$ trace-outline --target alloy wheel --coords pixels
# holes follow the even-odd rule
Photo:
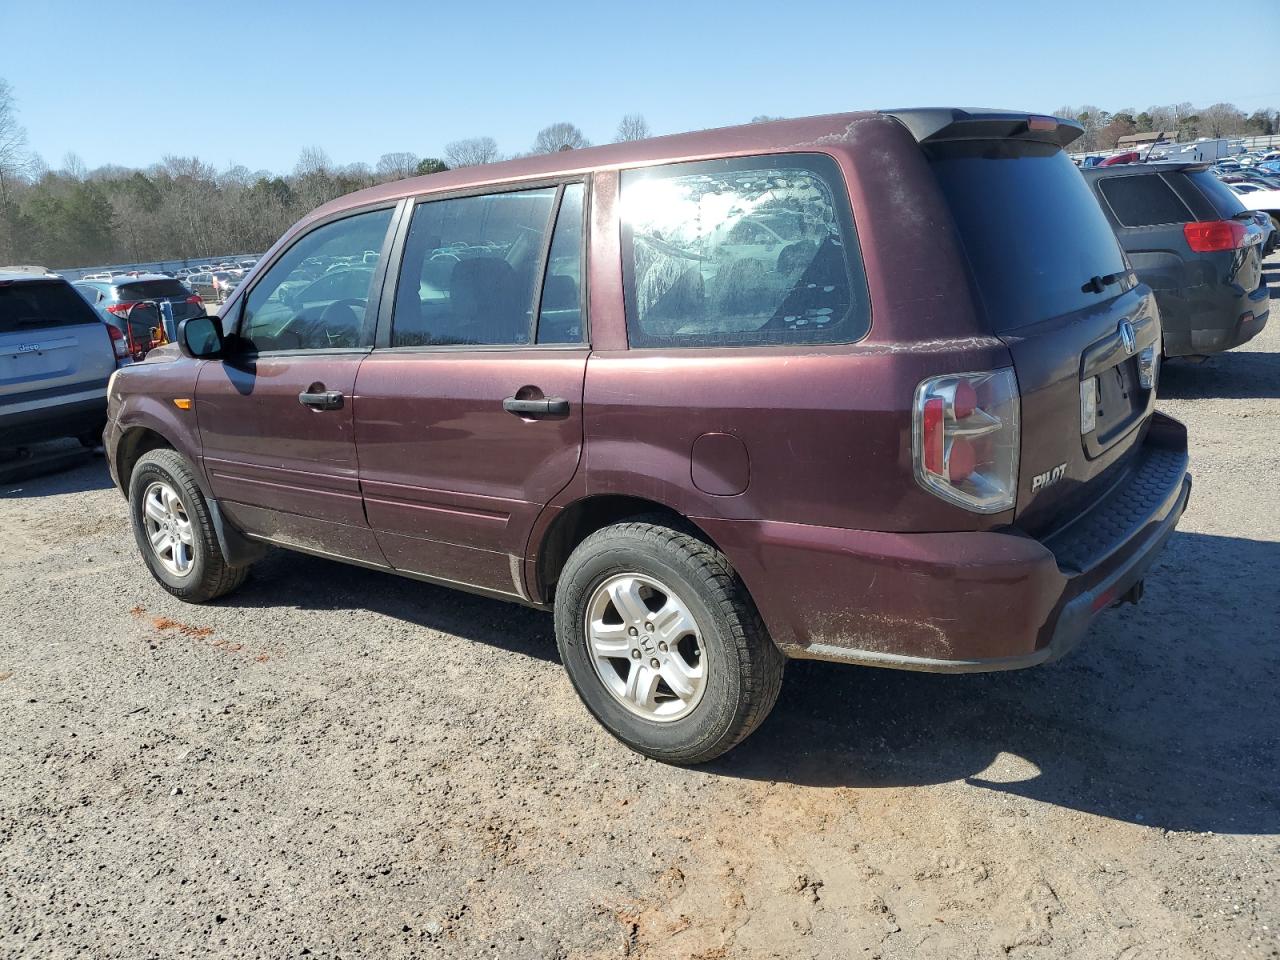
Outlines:
[[[670,587],[647,575],[626,572],[606,579],[593,592],[586,608],[585,635],[596,674],[615,699],[631,712],[654,722],[672,722],[685,717],[697,707],[705,690],[707,673],[706,652],[697,623],[687,605]]]
[[[169,573],[177,577],[184,577],[190,573],[194,560],[194,536],[191,522],[181,498],[170,485],[162,481],[155,481],[146,488],[143,497],[143,522],[148,541],[155,556]]]

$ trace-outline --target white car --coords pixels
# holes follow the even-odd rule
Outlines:
[[[1265,212],[1269,214],[1277,229],[1280,230],[1280,189],[1269,189],[1261,184],[1246,182],[1234,182],[1226,184],[1237,196],[1246,209]]]

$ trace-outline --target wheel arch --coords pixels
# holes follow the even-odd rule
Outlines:
[[[118,483],[121,493],[127,496],[133,470],[139,459],[147,453],[156,449],[171,449],[180,452],[176,444],[161,431],[148,424],[136,424],[123,428],[112,458],[116,466]]]
[[[670,505],[650,498],[620,494],[602,494],[581,497],[558,508],[540,532],[536,530],[529,554],[533,564],[529,585],[536,602],[549,603],[552,599],[559,576],[570,554],[585,538],[598,530],[626,519],[642,515],[661,517],[674,528],[685,530],[719,549],[715,542],[699,524]]]

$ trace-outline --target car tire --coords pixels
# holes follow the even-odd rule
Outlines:
[[[248,575],[249,566],[233,567],[227,563],[220,547],[207,505],[188,461],[173,449],[157,449],[144,454],[135,465],[129,483],[130,514],[134,535],[143,558],[156,581],[171,594],[186,602],[203,603],[227,594],[238,587]]]
[[[637,517],[590,534],[570,555],[560,576],[554,602],[556,636],[561,659],[583,704],[612,735],[638,753],[667,763],[687,765],[710,761],[737,745],[761,724],[777,700],[786,659],[773,643],[743,583],[722,553],[691,531],[675,529],[659,517]]]

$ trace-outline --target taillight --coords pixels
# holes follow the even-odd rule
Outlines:
[[[186,299],[186,303],[201,306],[203,306],[203,301],[201,297],[195,294],[193,294]]]
[[[926,490],[948,501],[978,513],[996,513],[1014,507],[1019,454],[1019,394],[1013,368],[1005,368],[997,371],[948,375],[925,380],[916,389],[913,430],[913,448],[916,479]]]
[[[121,302],[107,305],[106,310],[112,314],[122,318],[126,318],[129,310],[138,304],[137,300],[132,302]]]
[[[112,324],[105,324],[110,338],[115,356],[118,360],[123,359],[129,356],[128,347],[123,332]]]
[[[1246,226],[1242,221],[1229,220],[1223,221],[1187,222],[1184,226],[1184,235],[1191,251],[1201,253],[1231,251],[1246,246],[1246,238],[1250,235]]]

